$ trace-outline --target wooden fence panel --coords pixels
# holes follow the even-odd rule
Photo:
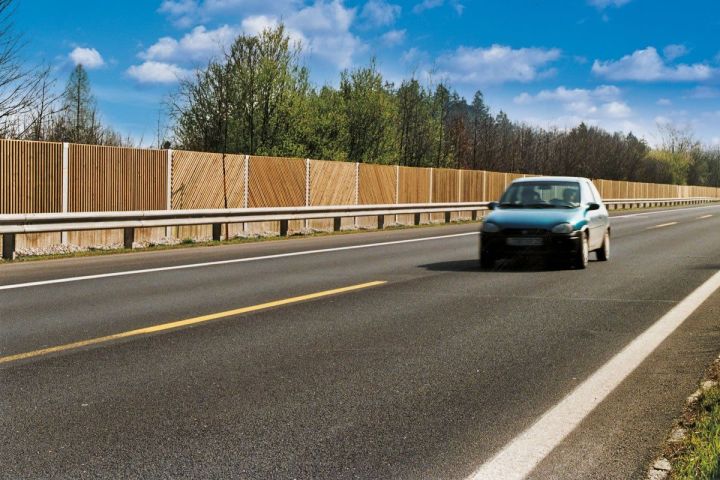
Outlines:
[[[376,204],[392,204],[396,203],[396,178],[397,176],[396,167],[385,165],[359,164],[359,204],[365,205]]]
[[[160,150],[150,150],[71,144],[69,154],[69,212],[88,211],[162,210],[166,208],[167,188],[167,152]]]
[[[197,209],[224,208],[225,202],[225,188],[223,184],[223,168],[222,155],[215,153],[203,153],[184,151],[174,151],[173,155],[172,188],[172,209]],[[244,204],[244,155],[235,155],[227,154],[225,158],[225,182],[227,189],[227,202],[228,208],[242,208]]]
[[[249,207],[280,207],[305,206],[305,161],[301,159],[268,157],[259,157],[251,156],[249,163]]]
[[[484,201],[484,194],[483,171],[463,170],[461,183],[462,193],[460,200],[462,202],[479,202]]]
[[[433,190],[432,199],[433,203],[458,202],[459,200],[459,179],[458,170],[452,169],[433,169]]]
[[[506,174],[497,172],[486,172],[486,195],[485,201],[499,201],[500,198],[505,189],[506,181]]]
[[[62,211],[62,143],[16,141],[12,140],[0,140],[0,213],[49,213]]]
[[[310,205],[314,206],[337,205],[350,205],[355,204],[355,191],[356,185],[355,172],[355,164],[347,162],[310,160]]]
[[[427,168],[405,167],[400,167],[399,178],[400,176],[399,193],[399,203],[430,203],[430,179],[431,169]]]

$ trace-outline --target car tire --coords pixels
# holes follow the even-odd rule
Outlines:
[[[578,269],[584,269],[587,267],[589,259],[589,243],[587,234],[584,233],[582,237],[580,247],[575,254],[575,258],[573,260],[573,266]]]
[[[483,269],[491,269],[494,267],[496,260],[495,256],[489,252],[482,252],[480,258],[480,267]]]
[[[609,231],[606,231],[604,236],[603,243],[600,249],[596,250],[597,261],[608,261],[610,258],[610,236]]]

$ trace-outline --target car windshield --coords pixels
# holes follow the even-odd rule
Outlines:
[[[500,202],[500,206],[504,208],[577,208],[580,204],[580,186],[578,182],[564,181],[528,181],[512,183],[502,196]]]

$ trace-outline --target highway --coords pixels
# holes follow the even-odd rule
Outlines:
[[[720,205],[614,215],[611,262],[591,262],[586,271],[550,269],[532,262],[503,262],[490,272],[477,267],[478,224],[468,224],[231,245],[0,265],[0,478],[373,478],[422,479],[511,478],[640,478],[707,365],[720,353],[720,294],[712,289],[681,320],[638,365],[616,379],[617,388],[597,393],[592,409],[584,402],[553,410],[582,385],[591,390],[596,372],[720,271]],[[535,457],[516,455],[502,464],[502,452],[526,431],[529,443],[543,446]],[[537,436],[531,428],[543,417],[555,422]],[[496,468],[493,475],[482,477],[486,465]]]

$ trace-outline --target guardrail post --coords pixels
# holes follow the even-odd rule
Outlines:
[[[334,217],[333,220],[333,231],[335,232],[339,232],[341,229],[342,222],[342,218],[340,217]]]
[[[222,224],[216,223],[212,225],[212,240],[215,241],[220,241],[221,239],[222,228]]]
[[[416,226],[420,225],[420,221],[421,215],[420,213],[415,213],[414,216],[414,225]]]
[[[289,225],[289,221],[287,220],[280,220],[280,236],[284,237],[288,236]]]
[[[384,229],[385,217],[384,215],[378,215],[377,220],[377,229],[380,230]]]
[[[128,249],[132,249],[135,237],[135,227],[128,227],[123,229],[123,238],[124,248]]]
[[[444,215],[445,223],[450,223],[451,221],[451,213],[450,211],[446,211]]]
[[[471,220],[473,221],[477,221],[478,212],[475,210],[474,209],[471,213]]]
[[[14,257],[15,248],[16,240],[16,234],[12,233],[4,233],[2,236],[3,243],[2,252],[2,259],[7,260],[12,260]]]

